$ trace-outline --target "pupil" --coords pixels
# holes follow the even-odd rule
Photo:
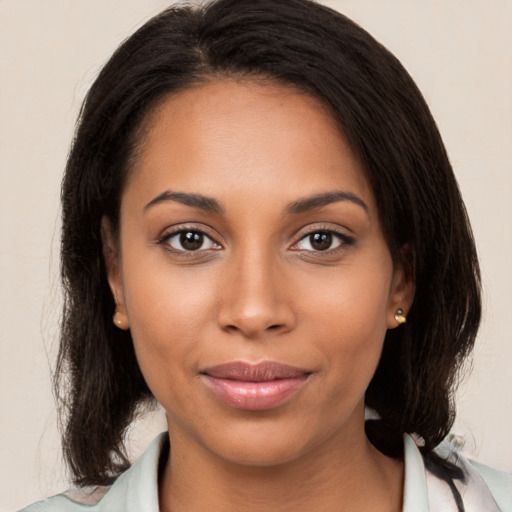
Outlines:
[[[203,234],[196,232],[185,232],[180,235],[180,242],[183,248],[187,249],[192,251],[197,250],[202,246],[203,242]]]
[[[315,233],[315,234],[311,235],[310,241],[313,248],[320,251],[329,249],[332,243],[332,234],[325,232]]]

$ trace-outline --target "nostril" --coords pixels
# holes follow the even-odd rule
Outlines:
[[[235,297],[235,300],[231,299],[220,307],[218,313],[218,324],[224,332],[237,333],[252,338],[257,337],[265,333],[275,335],[293,328],[294,322],[294,316],[293,312],[288,304],[276,304],[274,300],[259,300],[259,298],[250,297],[243,300],[236,300],[239,297]]]
[[[231,325],[224,326],[226,330],[235,331],[239,331],[243,330],[239,327],[231,324]],[[281,328],[282,326],[282,324],[275,324],[268,326],[265,330],[277,330]]]

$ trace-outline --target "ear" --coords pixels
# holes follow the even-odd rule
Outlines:
[[[124,312],[124,297],[121,273],[121,266],[119,244],[114,233],[112,226],[109,220],[104,216],[101,223],[101,233],[103,254],[109,285],[117,308],[122,308]]]
[[[388,305],[387,320],[387,325],[388,329],[397,327],[401,324],[395,317],[399,309],[403,311],[402,316],[406,317],[413,303],[415,291],[415,274],[414,255],[407,245],[401,248],[401,256],[400,261],[395,261]]]

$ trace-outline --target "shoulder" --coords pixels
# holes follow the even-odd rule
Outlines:
[[[431,503],[440,501],[442,496],[448,496],[455,497],[455,501],[463,502],[464,508],[467,512],[486,510],[492,512],[505,512],[512,511],[512,474],[500,471],[466,458],[453,440],[446,440],[435,451],[440,458],[451,463],[460,470],[460,475],[452,478],[442,478],[442,472],[435,471],[432,465],[427,465],[426,477],[429,490],[429,499]],[[430,507],[435,511],[435,507]]]
[[[471,466],[477,471],[496,501],[501,510],[504,511],[512,510],[512,473],[509,473],[497,470],[475,461],[470,461]]]
[[[17,512],[74,512],[100,510],[95,506],[99,504],[102,497],[110,490],[110,486],[94,486],[92,487],[73,488],[65,492],[35,503],[20,510]]]
[[[158,512],[158,469],[160,457],[168,448],[168,438],[167,433],[161,433],[150,445],[145,452],[126,472],[119,476],[112,486],[103,487],[99,486],[93,487],[74,488],[66,492],[38,502],[20,510],[19,512],[110,512],[118,511],[123,512]]]

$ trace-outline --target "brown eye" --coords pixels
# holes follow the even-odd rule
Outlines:
[[[321,252],[335,249],[344,244],[350,244],[352,243],[350,238],[332,231],[322,230],[311,232],[311,233],[303,237],[296,245],[296,250],[315,252]]]
[[[321,251],[326,250],[330,248],[332,244],[332,234],[327,232],[321,232],[310,235],[310,244],[313,249]]]
[[[161,242],[167,244],[174,250],[180,252],[190,252],[202,250],[217,249],[221,247],[204,233],[197,230],[182,230],[173,233],[165,237]]]
[[[197,232],[189,231],[187,232],[182,232],[180,235],[180,243],[182,247],[186,250],[194,251],[199,249],[203,246],[204,234]]]

